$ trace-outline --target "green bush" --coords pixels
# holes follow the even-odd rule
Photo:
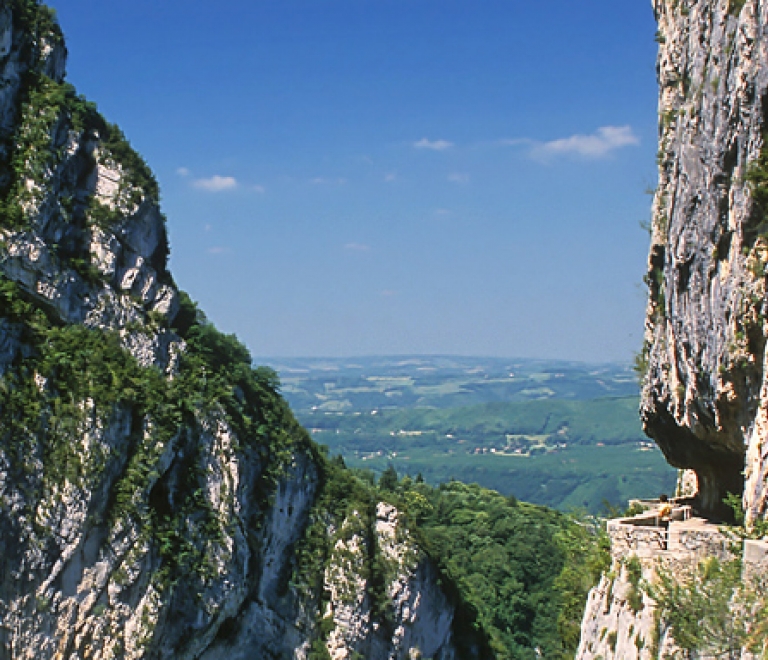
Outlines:
[[[728,13],[733,16],[738,16],[741,12],[746,3],[746,0],[729,0],[728,9]]]
[[[657,566],[656,578],[649,587],[650,596],[657,602],[657,630],[654,638],[659,639],[661,627],[667,627],[679,649],[693,657],[713,657],[740,658],[743,649],[756,654],[765,654],[768,650],[768,580],[764,574],[757,573],[750,575],[743,574],[741,560],[720,561],[711,557],[690,568],[672,570],[663,566]]]

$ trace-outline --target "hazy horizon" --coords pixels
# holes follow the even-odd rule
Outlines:
[[[632,360],[613,360],[603,361],[573,360],[562,358],[546,358],[531,356],[465,354],[419,353],[411,354],[394,354],[328,355],[262,356],[256,355],[252,357],[253,362],[264,364],[268,362],[335,361],[399,360],[405,361],[412,360],[485,360],[528,363],[563,364],[586,365],[598,367],[611,365],[624,367],[631,369],[633,365]]]

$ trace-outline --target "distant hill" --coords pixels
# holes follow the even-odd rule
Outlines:
[[[434,356],[409,356],[324,359],[309,358],[266,361],[280,374],[284,394],[304,426],[333,454],[340,454],[350,466],[381,472],[391,463],[401,474],[421,475],[434,484],[454,479],[476,483],[525,500],[564,509],[585,508],[595,513],[608,505],[623,506],[630,497],[655,495],[674,488],[675,473],[642,431],[637,412],[639,394],[636,376],[628,364],[590,364],[543,360]]]
[[[397,409],[409,407],[446,408],[496,402],[527,401],[538,399],[593,399],[603,397],[639,396],[636,376],[628,365],[615,363],[598,365],[561,361],[476,357],[428,356],[404,356],[398,357],[264,359],[263,363],[272,367],[280,374],[284,393],[295,410],[352,411],[369,412],[375,409]]]

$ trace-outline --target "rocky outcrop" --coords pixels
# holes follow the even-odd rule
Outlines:
[[[698,478],[700,508],[711,515],[724,516],[729,512],[721,503],[727,493],[742,494],[750,521],[765,515],[768,504],[768,448],[766,444],[768,392],[766,360],[766,264],[768,260],[768,239],[765,210],[759,200],[760,159],[765,147],[765,123],[768,95],[768,5],[754,0],[655,0],[654,9],[658,23],[659,135],[659,184],[654,198],[652,236],[647,282],[650,289],[644,351],[639,361],[647,370],[643,385],[641,414],[646,432],[657,441],[671,465],[694,470]]]
[[[627,567],[620,563],[615,564],[612,574],[603,576],[599,584],[590,593],[586,608],[580,644],[576,657],[580,660],[593,660],[597,658],[629,660],[650,660],[667,657],[666,652],[670,651],[668,639],[658,640],[658,623],[655,619],[653,607],[646,595],[638,590],[639,580],[650,578],[655,567],[637,562],[639,575],[630,577]],[[660,652],[663,647],[665,653]]]
[[[366,658],[385,657],[392,648],[406,657],[439,657],[445,660],[453,660],[457,657],[452,649],[441,649],[442,641],[450,636],[450,609],[445,595],[435,587],[437,576],[430,562],[424,562],[411,538],[399,520],[399,512],[392,506],[379,502],[376,511],[376,520],[371,538],[360,528],[357,514],[345,521],[335,543],[331,561],[326,569],[326,578],[331,594],[326,613],[333,627],[328,638],[328,649],[333,660],[345,660],[356,656]],[[385,566],[385,582],[383,596],[391,604],[397,625],[384,626],[372,619],[372,603],[367,581],[360,576],[370,544],[376,545]]]
[[[232,337],[220,334],[176,287],[167,267],[167,238],[155,179],[119,131],[64,82],[64,41],[50,11],[33,0],[0,2],[0,622],[0,660],[101,658],[194,659],[367,657],[373,659],[456,658],[451,627],[456,606],[441,586],[435,566],[414,540],[396,508],[376,501],[374,491],[329,462],[298,425],[278,393],[273,373],[251,369],[249,352]],[[353,501],[328,495],[340,473],[360,491]]]
[[[157,188],[145,164],[135,155],[124,165],[129,148],[118,128],[108,124],[63,82],[65,57],[63,38],[47,9],[24,9],[24,3],[7,3],[0,11],[0,41],[7,55],[0,61],[0,138],[2,142],[0,174],[5,216],[0,232],[4,247],[0,264],[3,274],[15,281],[64,322],[120,330],[146,321],[150,312],[172,320],[177,308],[177,294],[165,265],[168,249],[164,220],[159,210]],[[134,333],[128,344],[143,364],[165,364],[174,338],[161,328],[141,342]]]

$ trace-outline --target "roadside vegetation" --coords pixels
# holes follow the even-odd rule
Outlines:
[[[744,649],[760,658],[768,657],[768,577],[760,571],[745,571],[740,557],[725,561],[710,557],[693,566],[669,568],[659,565],[654,583],[646,585],[648,593],[657,602],[656,619],[657,623],[656,640],[669,633],[686,658],[710,657],[739,660]]]

